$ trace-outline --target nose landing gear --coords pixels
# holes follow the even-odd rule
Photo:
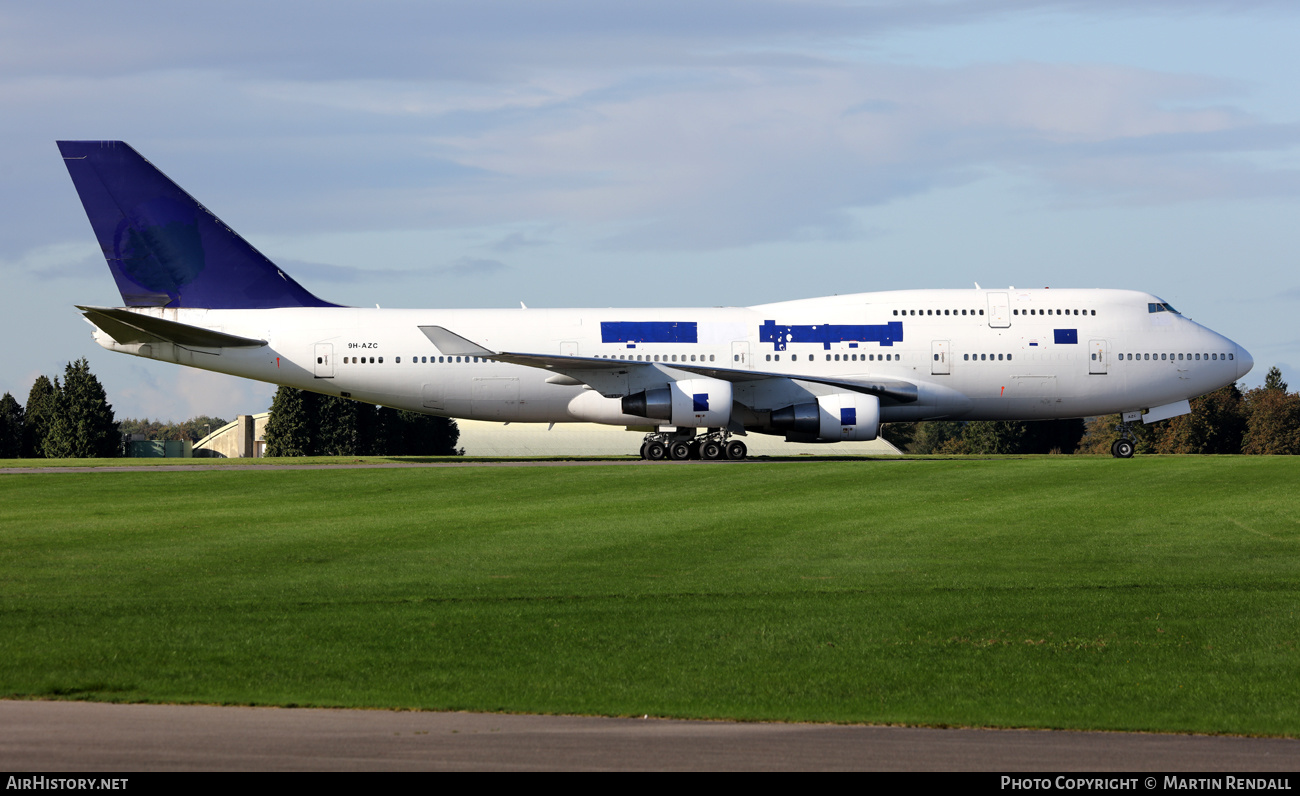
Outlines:
[[[1135,451],[1135,443],[1136,437],[1127,423],[1121,421],[1118,426],[1118,430],[1122,437],[1112,443],[1111,450],[1112,456],[1116,458],[1132,458]]]

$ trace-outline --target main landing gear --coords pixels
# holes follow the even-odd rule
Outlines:
[[[641,458],[652,461],[700,459],[707,460],[743,460],[747,455],[747,446],[740,440],[731,438],[728,432],[712,429],[707,433],[696,437],[692,429],[688,434],[657,432],[647,434],[640,448]]]
[[[1135,451],[1135,441],[1136,437],[1127,423],[1121,421],[1118,426],[1118,430],[1122,437],[1112,443],[1111,450],[1112,456],[1116,458],[1132,458]]]

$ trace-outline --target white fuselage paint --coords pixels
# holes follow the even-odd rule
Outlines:
[[[1165,406],[1203,394],[1243,377],[1253,364],[1249,354],[1231,340],[1176,313],[1148,311],[1160,298],[1136,291],[1067,289],[1021,290],[899,290],[800,300],[744,308],[419,310],[415,309],[293,308],[258,310],[138,309],[133,311],[240,336],[267,340],[267,346],[244,349],[188,349],[170,344],[122,345],[97,330],[96,341],[111,350],[392,407],[450,417],[523,422],[593,422],[638,426],[667,424],[621,413],[619,396],[690,377],[675,364],[761,371],[791,378],[735,382],[735,402],[760,413],[837,389],[797,379],[886,378],[915,384],[919,400],[909,403],[881,402],[883,423],[929,419],[996,420],[1083,417]],[[599,391],[551,370],[442,353],[419,329],[437,325],[493,351],[600,358],[627,358],[653,364],[601,383]],[[783,349],[761,331],[768,320],[780,327],[901,324],[901,339],[882,342],[786,342]],[[601,323],[607,323],[675,322],[696,324],[696,342],[606,342]]]

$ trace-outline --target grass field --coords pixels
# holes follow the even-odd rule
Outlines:
[[[104,700],[377,707],[982,726],[1044,727],[1300,735],[1300,460],[1281,457],[1044,457],[582,467],[65,473],[0,475],[0,695]]]

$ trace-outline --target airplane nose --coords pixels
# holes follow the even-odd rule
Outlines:
[[[1252,356],[1242,347],[1237,344],[1235,357],[1237,364],[1237,378],[1242,378],[1253,369],[1254,360]]]

